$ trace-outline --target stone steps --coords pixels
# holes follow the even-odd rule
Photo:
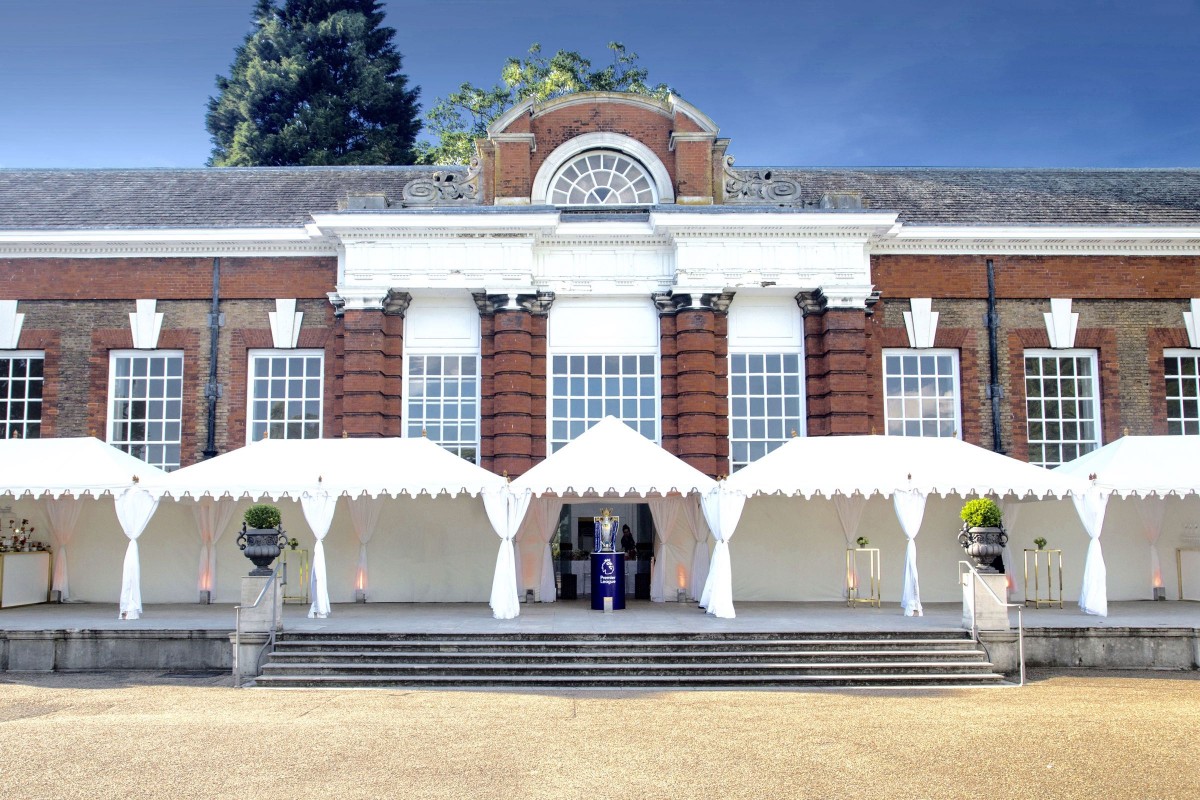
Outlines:
[[[275,688],[452,687],[569,689],[793,687],[808,686],[996,686],[1004,681],[974,642],[953,633],[868,637],[861,634],[580,634],[480,635],[390,634],[294,634],[283,634],[254,686]]]

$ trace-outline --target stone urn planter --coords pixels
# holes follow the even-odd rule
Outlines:
[[[270,565],[278,558],[283,549],[289,543],[287,537],[281,526],[281,517],[278,509],[273,506],[260,504],[252,506],[245,511],[242,531],[237,538],[238,546],[256,567],[248,575],[255,577],[266,577],[271,575]]]
[[[993,563],[1000,558],[1008,539],[1002,525],[1000,509],[994,501],[985,498],[968,501],[964,506],[960,515],[964,524],[957,540],[973,561],[977,570],[982,573],[996,573]]]

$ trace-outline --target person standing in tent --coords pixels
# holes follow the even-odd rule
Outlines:
[[[628,524],[624,524],[622,528],[621,546],[624,551],[627,558],[636,558],[636,542],[634,537]]]

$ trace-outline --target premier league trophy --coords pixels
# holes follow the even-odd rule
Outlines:
[[[599,540],[596,549],[604,553],[615,552],[615,534],[619,518],[611,516],[611,509],[604,509],[601,516],[596,520],[596,524]]]
[[[606,508],[601,512],[601,516],[595,518],[595,533],[594,550],[591,556],[592,609],[606,611],[619,610],[625,608],[625,596],[624,554],[616,551],[616,533],[620,526],[620,518],[612,515],[611,510]]]

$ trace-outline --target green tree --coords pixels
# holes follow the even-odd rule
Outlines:
[[[214,145],[209,162],[210,166],[413,164],[413,144],[420,129],[418,88],[408,89],[406,76],[400,72],[403,57],[393,46],[394,29],[382,25],[384,17],[379,0],[256,0],[253,28],[237,51],[228,77],[217,76],[218,96],[209,98],[206,125]]]
[[[612,42],[607,46],[613,55],[612,64],[593,72],[591,61],[577,52],[560,50],[547,59],[538,43],[532,44],[525,59],[509,58],[501,70],[501,82],[486,90],[464,82],[457,91],[436,100],[426,117],[427,129],[438,137],[437,145],[422,141],[417,144],[417,161],[426,164],[466,164],[475,153],[474,141],[486,135],[487,126],[508,109],[530,98],[540,101],[580,91],[630,92],[664,99],[674,91],[664,83],[649,85],[647,70],[639,65],[637,53],[628,52],[621,43]]]

